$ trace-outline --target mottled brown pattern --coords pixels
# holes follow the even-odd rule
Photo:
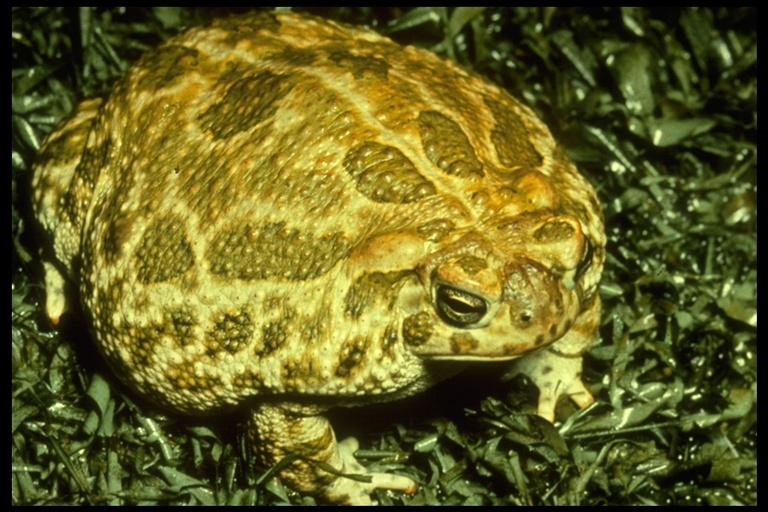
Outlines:
[[[324,312],[318,312],[318,314],[302,316],[295,321],[300,327],[298,333],[302,342],[306,346],[312,346],[317,340],[327,338],[328,336],[327,314]]]
[[[386,352],[391,352],[396,345],[399,340],[399,337],[397,325],[389,324],[385,329],[384,333],[382,337],[382,345]]]
[[[216,85],[225,91],[218,102],[201,114],[198,121],[201,129],[211,131],[216,139],[226,139],[273,118],[281,100],[290,93],[294,86],[294,79],[269,72],[254,74],[249,70],[234,69],[222,76]]]
[[[426,240],[434,242],[440,241],[453,231],[455,224],[449,219],[440,218],[422,224],[417,227],[417,232],[423,236]]]
[[[535,137],[543,136],[532,129],[531,124],[522,118],[513,110],[509,110],[509,105],[505,105],[495,100],[486,98],[485,102],[493,114],[497,123],[491,134],[491,138],[501,163],[506,167],[534,169],[540,166],[544,160],[533,141]]]
[[[414,165],[399,149],[374,142],[368,142],[351,149],[344,160],[344,168],[356,181],[357,190],[365,196],[374,201],[392,203],[411,203],[422,199],[435,193],[435,187],[417,171]]]
[[[155,347],[159,345],[162,339],[167,336],[167,332],[166,325],[162,323],[153,323],[146,326],[137,326],[138,335],[130,349],[131,356],[130,360],[133,365],[146,367],[151,365],[154,354]]]
[[[473,174],[480,178],[485,174],[466,135],[460,126],[449,118],[435,111],[427,111],[421,113],[418,119],[423,148],[430,161],[439,168],[448,174],[463,178],[467,178]]]
[[[257,391],[263,387],[263,382],[257,374],[249,373],[235,375],[232,380],[232,386],[238,389],[247,389]]]
[[[536,240],[542,243],[556,243],[570,239],[574,236],[576,232],[573,225],[567,222],[555,220],[547,223],[542,226],[533,233]]]
[[[465,332],[453,334],[450,341],[452,352],[456,354],[463,354],[471,351],[477,348],[480,342],[470,334]]]
[[[521,213],[530,211],[540,215],[542,211],[559,209],[561,196],[551,179],[537,170],[526,170],[522,169],[507,177],[509,181],[508,187],[514,194],[511,199],[512,203],[520,208]],[[507,221],[514,221],[515,217],[510,217]]]
[[[335,374],[339,377],[347,377],[364,358],[371,340],[363,338],[357,338],[349,341],[342,346],[339,355],[339,361]]]
[[[55,167],[66,166],[74,161],[79,162],[85,145],[85,141],[92,125],[90,122],[79,122],[68,127],[67,133],[55,133],[56,135],[65,136],[73,141],[77,141],[77,144],[73,143],[62,147],[47,145],[43,146],[37,156],[36,161],[36,165],[48,167]],[[55,179],[56,175],[44,175],[38,185],[42,186],[51,187],[58,186]],[[61,121],[66,123],[70,122],[77,117],[80,112],[76,110]]]
[[[111,148],[111,145],[108,138],[95,140],[90,139],[73,177],[70,187],[63,199],[61,206],[63,212],[74,226],[83,226],[87,212],[88,203],[84,203],[78,198],[91,196]]]
[[[292,325],[290,321],[279,320],[267,323],[262,329],[262,346],[256,345],[255,356],[266,356],[271,354],[280,349],[285,343],[288,338],[288,328]]]
[[[135,253],[136,274],[140,282],[148,284],[165,282],[179,277],[194,265],[194,259],[184,223],[181,219],[173,216],[168,216],[159,219],[148,227],[143,235]]]
[[[212,273],[227,278],[235,278],[245,280],[262,280],[271,279],[299,281],[321,277],[349,253],[349,243],[342,233],[327,234],[319,238],[315,238],[296,229],[286,227],[285,221],[256,227],[246,223],[218,233],[213,239],[206,256],[210,263]]]
[[[200,65],[201,54],[195,49],[177,45],[170,45],[160,48],[156,52],[147,53],[136,65],[147,70],[147,74],[139,75],[143,79],[138,86],[150,91],[174,86],[188,78],[189,69],[194,69]],[[160,74],[152,72],[159,69],[165,70]]]
[[[486,260],[482,258],[470,255],[460,257],[456,262],[457,265],[462,268],[464,272],[470,275],[478,274],[477,273],[488,268],[488,264]]]
[[[345,299],[345,308],[352,318],[359,318],[366,309],[374,307],[378,308],[385,307],[391,310],[397,291],[395,283],[402,278],[405,273],[401,272],[383,273],[379,272],[375,272],[370,274],[364,274],[357,279],[349,289]]]
[[[136,223],[136,218],[132,215],[128,214],[116,219],[112,224],[107,227],[107,232],[104,240],[103,253],[106,263],[111,265],[115,263],[122,254],[123,248],[133,234],[132,231]]]
[[[212,329],[206,333],[207,340],[206,345],[213,350],[223,349],[233,355],[247,347],[251,339],[254,328],[251,318],[247,311],[243,310],[233,313],[220,313],[214,324]]]
[[[307,67],[312,68],[316,63],[316,62],[324,57],[324,53],[319,53],[310,49],[298,49],[290,47],[285,47],[279,55],[274,57],[276,62],[283,62],[286,66]]]
[[[170,324],[173,326],[172,339],[182,347],[189,346],[194,344],[198,341],[194,335],[194,328],[199,325],[191,312],[185,309],[175,309],[170,312],[169,317]]]
[[[340,50],[336,51],[331,51],[328,56],[328,59],[333,62],[344,72],[351,72],[355,79],[362,79],[369,78],[383,81],[387,81],[389,65],[383,59],[366,56],[358,56],[346,50]]]

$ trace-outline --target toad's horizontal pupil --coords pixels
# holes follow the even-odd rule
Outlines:
[[[483,300],[468,294],[463,293],[457,290],[449,288],[441,288],[439,293],[443,301],[455,311],[461,313],[471,313],[485,310],[485,304]]]
[[[445,321],[455,326],[461,327],[470,325],[480,321],[487,311],[487,306],[485,301],[481,298],[464,291],[445,286],[439,286],[437,290],[437,309]]]

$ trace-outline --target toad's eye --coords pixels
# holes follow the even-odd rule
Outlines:
[[[436,290],[436,310],[443,320],[452,325],[458,327],[466,327],[476,323],[484,317],[488,310],[488,305],[486,301],[480,297],[459,289],[443,285],[439,285]]]
[[[585,274],[587,270],[591,265],[593,257],[593,248],[591,243],[589,239],[585,237],[585,245],[582,256],[577,266],[574,280],[578,280]]]

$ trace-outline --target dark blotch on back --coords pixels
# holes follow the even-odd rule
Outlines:
[[[496,125],[491,134],[491,139],[497,151],[498,157],[504,166],[511,167],[538,168],[543,162],[543,158],[532,141],[534,137],[542,135],[530,131],[530,126],[523,121],[509,106],[486,97],[485,102],[491,110],[496,120]]]
[[[302,232],[295,228],[287,228],[285,221],[256,227],[246,223],[224,230],[217,234],[210,245],[206,256],[210,263],[211,272],[224,277],[248,280],[273,279],[288,281],[299,281],[317,278],[330,270],[339,261],[346,258],[350,250],[350,243],[342,233],[331,233],[319,236]]]
[[[143,235],[135,254],[136,274],[141,282],[147,284],[165,282],[181,276],[194,265],[194,257],[183,221],[175,216],[161,217],[150,225]]]
[[[193,345],[198,341],[193,329],[198,325],[195,319],[191,312],[185,309],[175,309],[170,312],[169,316],[170,324],[172,328],[171,338],[181,347]]]
[[[137,67],[143,68],[151,72],[141,75],[142,81],[137,87],[142,90],[151,91],[157,91],[164,88],[172,87],[177,78],[186,76],[197,68],[201,56],[197,49],[176,45],[162,46],[151,52],[146,53],[137,63]]]
[[[385,203],[412,203],[437,193],[434,185],[420,174],[412,162],[397,148],[374,142],[366,142],[356,146],[349,151],[344,160],[344,168],[355,181],[357,190],[373,201]]]
[[[444,115],[434,111],[427,111],[420,114],[418,122],[423,148],[429,160],[436,166],[449,175],[465,178],[475,175],[481,178],[484,174],[481,165],[467,136],[458,124]]]
[[[385,60],[369,56],[357,56],[345,50],[338,50],[329,52],[328,59],[333,62],[340,68],[351,72],[355,79],[372,77],[378,80],[386,81],[388,76],[389,66]]]
[[[455,226],[454,222],[449,219],[440,218],[441,219],[432,220],[420,225],[416,228],[417,232],[426,240],[435,242],[439,241],[449,234],[454,230]]]
[[[233,355],[246,347],[254,331],[254,326],[248,313],[244,309],[236,312],[226,313],[221,314],[211,330],[206,333],[206,344],[210,351],[216,351],[223,350]]]
[[[198,119],[200,126],[205,130],[210,130],[216,139],[225,139],[245,131],[273,117],[279,105],[280,100],[294,88],[294,77],[277,75],[268,71],[255,74],[248,70],[241,70],[236,68],[222,74],[211,92],[220,94],[220,99],[203,112]]]
[[[366,353],[369,343],[365,338],[356,338],[344,344],[340,351],[339,358],[339,363],[335,372],[338,377],[347,377],[363,359]]]
[[[363,275],[356,280],[350,288],[345,298],[345,309],[352,318],[359,318],[363,312],[372,308],[380,309],[385,308],[391,311],[393,304],[397,297],[398,289],[394,284],[408,272],[398,271],[386,273],[376,272]]]

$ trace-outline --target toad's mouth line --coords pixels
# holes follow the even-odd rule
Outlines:
[[[496,362],[511,361],[519,358],[527,354],[507,355],[474,355],[461,354],[457,355],[421,355],[420,358],[431,361],[450,361],[473,362]]]

